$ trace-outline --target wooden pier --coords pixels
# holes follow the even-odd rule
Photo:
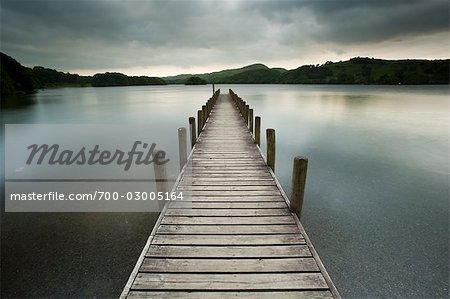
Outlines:
[[[230,90],[230,94],[221,95],[217,93],[198,114],[199,130],[195,128],[195,120],[190,119],[191,141],[195,145],[173,188],[175,192],[182,191],[187,202],[173,202],[165,206],[122,293],[120,298],[317,298],[340,298],[339,294],[307,236],[287,197],[271,169],[264,159],[259,146],[259,128],[253,129],[253,111]],[[255,119],[255,125],[260,127],[260,119]],[[196,137],[196,131],[201,133]]]

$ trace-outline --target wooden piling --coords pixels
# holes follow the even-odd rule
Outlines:
[[[199,136],[202,130],[202,125],[203,121],[202,116],[202,110],[198,110],[197,113],[198,125],[198,129],[197,127],[198,132],[197,135]]]
[[[290,211],[295,212],[299,219],[300,218],[303,204],[307,172],[308,160],[306,157],[298,156],[294,158],[292,177],[292,185],[290,203]]]
[[[253,109],[249,109],[249,117],[248,115],[249,123],[249,129],[252,134],[253,134],[254,130],[253,125]]]
[[[247,126],[249,123],[249,105],[246,105],[245,108],[244,116]]]
[[[254,131],[255,142],[259,147],[260,145],[260,134],[261,122],[261,118],[260,116],[256,116],[255,119],[255,133]]]
[[[166,163],[158,164],[160,163],[152,163],[154,167],[155,178],[156,188],[158,193],[160,192],[164,193],[170,191],[169,188],[168,184],[166,166]],[[154,157],[165,157],[166,154],[165,151],[159,150],[155,150]],[[159,204],[159,208],[162,210],[165,204],[165,201],[159,201],[158,204]],[[195,120],[194,123],[195,125]]]
[[[183,168],[187,161],[187,139],[186,128],[183,127],[178,129],[178,134],[179,150],[179,154],[180,170]]]
[[[202,130],[204,125],[205,125],[207,118],[207,116],[206,105],[203,105],[202,108]]]
[[[193,148],[195,144],[196,138],[196,131],[195,118],[193,117],[189,117],[190,134],[191,136],[191,147]]]
[[[275,130],[273,129],[268,129],[266,130],[267,150],[267,165],[273,170],[271,171],[275,171],[275,161],[276,149]]]

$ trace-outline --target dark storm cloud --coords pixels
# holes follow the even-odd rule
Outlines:
[[[303,1],[266,1],[256,2],[261,5],[255,6],[253,1],[245,3],[245,9],[258,11],[263,16],[275,22],[300,24],[303,18],[314,20],[314,27],[311,33],[318,40],[325,40],[340,43],[352,42],[361,43],[380,41],[391,38],[445,31],[449,31],[449,2],[445,0],[326,0]],[[301,31],[301,27],[296,28]]]
[[[205,65],[219,62],[223,64],[231,63],[238,64],[258,61],[265,62],[294,59],[316,52],[313,47],[344,47],[349,44],[368,45],[394,39],[402,39],[439,32],[448,32],[448,0],[384,1],[317,0],[311,1],[145,1],[141,0],[115,1],[95,0],[91,1],[37,0],[32,1],[16,0],[0,0],[1,12],[1,50],[30,65],[38,64],[65,70],[76,69],[129,68],[144,66],[166,65],[183,66]]]

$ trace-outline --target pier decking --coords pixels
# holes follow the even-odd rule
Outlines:
[[[183,191],[184,197],[192,202],[173,202],[164,208],[128,282],[123,291],[121,298],[311,298],[335,298],[339,295],[302,227],[296,215],[289,210],[286,196],[273,173],[266,163],[234,101],[228,94],[219,96],[187,162],[174,187],[174,191]]]

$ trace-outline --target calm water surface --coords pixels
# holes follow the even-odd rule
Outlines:
[[[305,155],[310,159],[302,222],[343,297],[392,297],[415,298],[448,296],[449,272],[449,86],[364,86],[226,85],[220,87],[223,92],[231,88],[249,103],[262,119],[262,128],[276,128],[277,148],[276,174],[289,195],[292,160],[295,155]],[[156,214],[106,213],[14,214],[2,213],[2,297],[117,296],[130,273],[156,218]],[[165,148],[172,160],[168,170],[172,179],[178,175],[177,127],[186,126],[188,116],[195,116],[198,108],[211,94],[211,86],[165,86],[156,87],[70,88],[40,91],[34,98],[36,104],[13,110],[2,110],[3,123],[50,123],[151,124],[155,128],[148,134],[149,140]]]

